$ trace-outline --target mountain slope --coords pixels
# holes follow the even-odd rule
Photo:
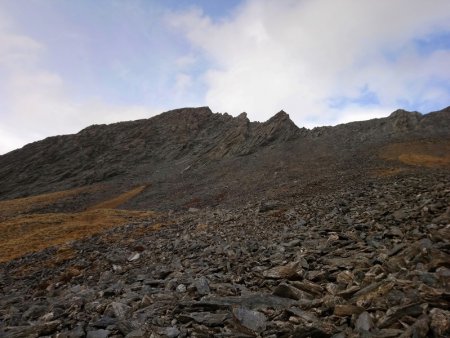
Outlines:
[[[88,202],[79,201],[79,208],[83,209],[90,203],[102,201],[138,185],[148,185],[141,195],[123,205],[129,209],[151,209],[195,207],[223,203],[241,203],[248,199],[280,194],[283,186],[294,183],[305,187],[319,180],[330,177],[348,179],[387,164],[380,159],[378,152],[389,144],[422,140],[439,140],[438,147],[450,139],[450,108],[425,115],[398,110],[386,118],[307,130],[298,128],[283,110],[264,123],[249,121],[244,113],[235,118],[226,114],[214,114],[208,107],[179,109],[167,112],[149,119],[105,125],[93,125],[73,135],[57,136],[33,143],[0,157],[0,196],[3,200],[77,188],[101,182],[109,187],[105,193],[91,196]]]
[[[386,118],[310,130],[297,128],[283,111],[264,123],[249,122],[244,114],[238,117],[213,113],[207,108],[188,108],[165,113],[150,119],[87,128],[77,134],[49,138],[0,157],[0,336],[5,338],[36,337],[339,337],[446,337],[450,336],[450,295],[448,291],[450,271],[450,108],[425,115],[398,110]]]

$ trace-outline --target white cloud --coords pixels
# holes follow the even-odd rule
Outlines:
[[[3,128],[4,127],[0,126],[0,154],[3,154],[7,152],[20,147],[23,146],[23,139],[17,136],[15,133]]]
[[[193,65],[197,62],[197,60],[194,55],[190,54],[189,55],[185,55],[180,57],[176,59],[175,63],[177,67],[181,69],[185,69]]]
[[[61,76],[43,67],[40,62],[46,51],[45,46],[29,37],[15,33],[10,26],[0,23],[0,154],[6,153],[27,143],[41,139],[51,135],[73,133],[91,124],[107,123],[148,117],[160,111],[141,106],[121,106],[108,104],[99,99],[93,98],[82,100],[77,100],[71,97],[64,80]]]
[[[176,76],[174,92],[175,91],[174,95],[176,96],[180,96],[184,94],[191,86],[192,84],[192,80],[191,76],[185,73],[180,73]]]
[[[226,111],[235,115],[245,110],[252,119],[264,120],[280,109],[286,110],[298,125],[335,123],[365,117],[379,117],[381,110],[386,115],[402,102],[409,102],[424,106],[432,99],[443,105],[448,104],[450,96],[438,81],[449,81],[450,59],[447,51],[437,51],[421,56],[414,47],[414,39],[424,37],[435,32],[450,31],[450,2],[446,0],[425,1],[397,0],[388,1],[348,0],[339,1],[329,0],[282,0],[278,1],[262,0],[250,0],[244,2],[235,12],[234,16],[215,23],[198,9],[174,14],[169,19],[170,24],[180,29],[191,43],[209,58],[212,67],[203,75],[207,86],[206,101],[215,111]],[[380,101],[375,105],[355,104],[364,88],[373,93]],[[337,98],[347,98],[349,103],[341,107],[330,106],[329,101]]]
[[[346,107],[345,111],[341,112],[335,122],[337,124],[347,123],[352,122],[359,121],[363,121],[371,119],[378,118],[386,117],[387,113],[385,109],[381,108],[377,108],[371,107],[366,108],[358,106],[351,105],[351,106]]]

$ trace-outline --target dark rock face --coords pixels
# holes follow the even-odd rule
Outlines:
[[[341,180],[348,179],[357,172],[362,173],[377,161],[377,150],[384,145],[394,142],[422,139],[450,139],[450,108],[425,115],[398,110],[386,118],[310,130],[297,128],[283,110],[264,123],[250,122],[244,113],[235,118],[225,114],[213,114],[208,107],[178,109],[144,120],[89,127],[74,135],[51,137],[42,141],[33,143],[0,157],[0,200],[69,189],[92,184],[109,184],[108,193],[112,195],[136,185],[146,184],[152,187],[122,207],[134,209],[161,209],[212,206],[219,204],[239,205],[245,200],[280,194],[278,190],[294,182],[305,187],[317,181],[317,177],[333,176]],[[93,201],[79,200],[80,210]],[[104,194],[92,198],[99,200],[107,198]]]

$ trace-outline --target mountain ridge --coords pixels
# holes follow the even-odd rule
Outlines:
[[[265,122],[251,122],[244,113],[236,117],[226,114],[214,113],[207,107],[175,109],[150,118],[104,125],[95,125],[85,128],[76,134],[51,137],[28,145],[0,157],[0,200],[70,189],[101,182],[117,186],[114,194],[140,184],[153,184],[155,194],[152,198],[144,194],[149,203],[138,202],[139,208],[160,207],[162,203],[154,204],[156,196],[180,194],[181,205],[188,204],[189,187],[200,186],[199,193],[208,191],[207,185],[217,189],[216,195],[222,195],[231,177],[227,171],[241,175],[246,183],[250,182],[249,191],[273,189],[258,182],[268,171],[279,172],[285,177],[276,179],[283,183],[298,175],[306,181],[331,168],[347,172],[353,157],[359,156],[363,162],[377,160],[376,150],[389,143],[420,139],[450,139],[450,107],[427,114],[397,110],[388,117],[337,125],[332,127],[298,128],[286,112],[281,111]],[[352,164],[363,171],[365,163]],[[171,207],[179,204],[168,201]],[[235,191],[231,195],[237,195],[238,183]],[[167,192],[167,185],[171,186]]]

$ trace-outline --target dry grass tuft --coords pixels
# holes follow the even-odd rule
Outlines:
[[[400,161],[406,164],[418,166],[435,167],[441,167],[450,166],[450,156],[440,157],[429,155],[423,154],[405,153],[407,154],[402,154],[398,157]]]
[[[450,140],[438,141],[420,141],[397,143],[389,145],[383,148],[379,154],[382,159],[393,161],[399,161],[407,165],[420,166],[432,168],[446,167],[450,167]]]
[[[134,221],[147,221],[156,215],[152,212],[102,209],[75,213],[35,214],[31,215],[19,216],[5,221],[0,224],[0,233],[2,233],[2,238],[0,242],[0,262],[5,262],[28,253],[39,251],[51,246],[60,245],[75,240],[94,235],[108,229]],[[60,253],[61,259],[70,258],[70,251]]]
[[[29,253],[36,252],[52,246],[61,245],[52,261],[52,265],[71,258],[76,254],[67,243],[71,241],[81,239],[127,223],[148,221],[155,217],[155,213],[147,211],[134,211],[113,209],[142,192],[147,186],[141,186],[124,193],[112,199],[103,202],[92,207],[85,211],[76,213],[29,213],[34,210],[38,210],[55,202],[84,193],[94,192],[98,190],[98,186],[91,186],[76,189],[0,202],[0,250],[0,262],[5,262]],[[159,227],[150,227],[154,232]]]
[[[145,186],[140,186],[136,188],[126,192],[112,199],[105,201],[93,206],[93,207],[89,208],[89,210],[102,209],[115,209],[129,200],[134,197],[140,194],[147,186],[143,185]]]
[[[377,177],[387,177],[394,176],[405,171],[405,169],[403,168],[389,168],[385,169],[373,170],[373,175]]]
[[[0,201],[0,221],[16,216],[20,214],[24,214],[50,205],[62,200],[64,200],[77,195],[96,191],[101,187],[97,186],[88,186],[79,188],[34,196],[3,201]]]

